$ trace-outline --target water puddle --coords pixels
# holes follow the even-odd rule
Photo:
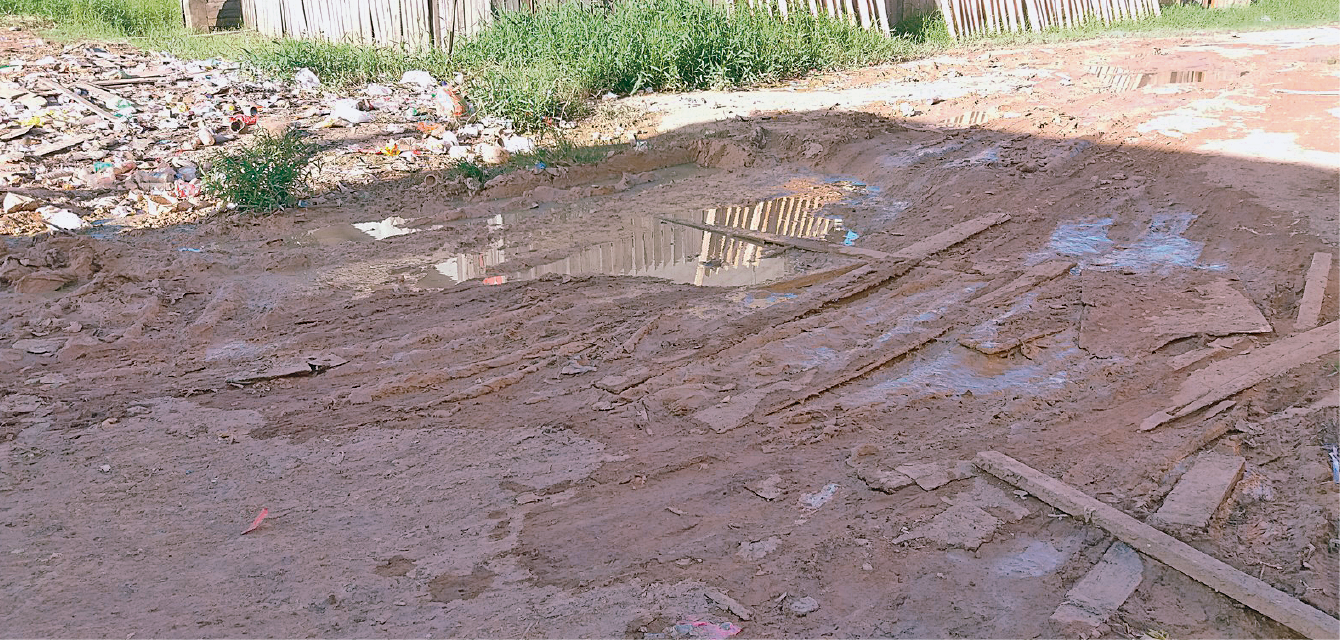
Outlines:
[[[485,277],[492,267],[505,263],[510,257],[500,237],[487,250],[459,255],[433,266],[432,271],[416,283],[420,287],[437,288],[484,277],[485,285],[533,279],[548,275],[605,275],[650,277],[699,286],[731,286],[752,285],[792,275],[792,269],[780,252],[739,238],[647,218],[633,218],[631,233],[620,240],[588,246],[565,258],[519,271]],[[841,218],[822,215],[819,210],[837,198],[830,193],[769,199],[751,205],[708,209],[683,219],[687,222],[763,232],[782,236],[843,242],[848,234]],[[495,223],[501,226],[506,221],[499,215]]]
[[[383,220],[348,224],[337,224],[309,231],[307,237],[323,245],[328,245],[346,242],[362,242],[372,240],[381,240],[416,233],[420,231],[441,229],[441,224],[423,229],[406,227],[409,221],[400,217],[389,217]]]
[[[1138,238],[1132,241],[1120,244],[1110,239],[1108,233],[1115,220],[1109,217],[1088,221],[1074,221],[1059,224],[1052,234],[1046,249],[1029,255],[1027,263],[1031,265],[1058,258],[1069,258],[1079,263],[1081,267],[1105,270],[1132,270],[1146,272],[1165,272],[1173,267],[1194,268],[1218,270],[1224,265],[1203,265],[1198,262],[1204,244],[1182,237],[1197,217],[1190,212],[1157,213]]]
[[[1115,92],[1131,91],[1148,88],[1190,84],[1223,85],[1247,75],[1247,71],[1219,70],[1175,70],[1137,71],[1115,66],[1092,66],[1087,69],[1088,74],[1096,76],[1106,89]]]

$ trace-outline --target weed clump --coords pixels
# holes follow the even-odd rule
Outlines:
[[[264,132],[259,133],[250,144],[228,152],[222,152],[211,158],[210,167],[204,177],[206,192],[215,198],[235,204],[238,210],[255,213],[268,213],[296,204],[299,193],[312,169],[318,146],[305,141],[300,132],[291,130],[277,137]]]

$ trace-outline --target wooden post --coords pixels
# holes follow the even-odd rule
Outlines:
[[[974,462],[977,467],[1034,495],[1039,499],[1064,512],[1105,529],[1137,550],[1166,564],[1213,589],[1309,638],[1332,639],[1340,636],[1340,621],[1274,588],[1269,585],[1195,549],[1184,543],[1116,509],[1001,453],[990,451],[978,453]]]

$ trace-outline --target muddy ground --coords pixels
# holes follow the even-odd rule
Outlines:
[[[1336,252],[1340,152],[1338,28],[1158,39],[1129,39],[955,55],[820,79],[792,89],[625,99],[651,133],[598,166],[511,175],[470,198],[403,177],[366,188],[347,205],[154,229],[5,239],[0,297],[0,596],[3,636],[649,637],[683,621],[733,622],[745,637],[1039,637],[1078,634],[1050,616],[1111,543],[1111,535],[955,462],[1000,450],[1142,520],[1155,511],[1200,449],[1245,457],[1243,479],[1206,528],[1176,534],[1197,548],[1332,615],[1339,613],[1337,495],[1323,444],[1336,442],[1337,356],[1332,352],[1246,390],[1219,416],[1191,415],[1143,433],[1136,428],[1201,367],[1293,336],[1306,272],[1315,251]],[[1293,632],[1148,557],[1137,589],[1098,632],[1107,637],[1293,637]],[[756,244],[657,220],[659,216],[755,230],[892,254],[965,221],[995,213],[1009,219],[889,272],[851,250],[815,251]],[[993,514],[966,536],[919,537],[931,519],[967,501]],[[932,490],[884,483],[881,472],[912,463],[946,464],[956,478]],[[1320,323],[1336,321],[1338,275],[1332,266]],[[1182,369],[1188,354],[1225,335],[1242,338]],[[1221,421],[1231,428],[1202,447],[1196,439]],[[239,535],[263,508],[269,515],[255,532]]]

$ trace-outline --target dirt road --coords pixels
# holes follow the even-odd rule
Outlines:
[[[1340,146],[1340,28],[1146,40],[1130,39],[946,56],[768,91],[633,98],[656,133],[597,166],[508,176],[470,199],[437,192],[412,180],[378,184],[349,205],[151,230],[4,240],[0,299],[0,627],[4,636],[660,637],[684,621],[732,622],[744,637],[1035,637],[1077,633],[1051,617],[1113,538],[965,465],[978,451],[1000,450],[1141,520],[1154,513],[1202,450],[1246,459],[1235,489],[1206,526],[1176,534],[1201,550],[1333,616],[1340,613],[1337,492],[1323,445],[1336,442],[1337,354],[1311,359],[1239,393],[1214,417],[1200,411],[1141,432],[1198,372],[1292,336],[1313,254],[1336,251]],[[1292,637],[1291,631],[1147,557],[1136,588],[1098,632],[1116,638],[1157,630],[1179,637]],[[701,230],[707,225],[794,238],[802,249]],[[1318,325],[1337,321],[1337,272],[1330,266]],[[269,515],[254,532],[240,535],[263,508]]]

